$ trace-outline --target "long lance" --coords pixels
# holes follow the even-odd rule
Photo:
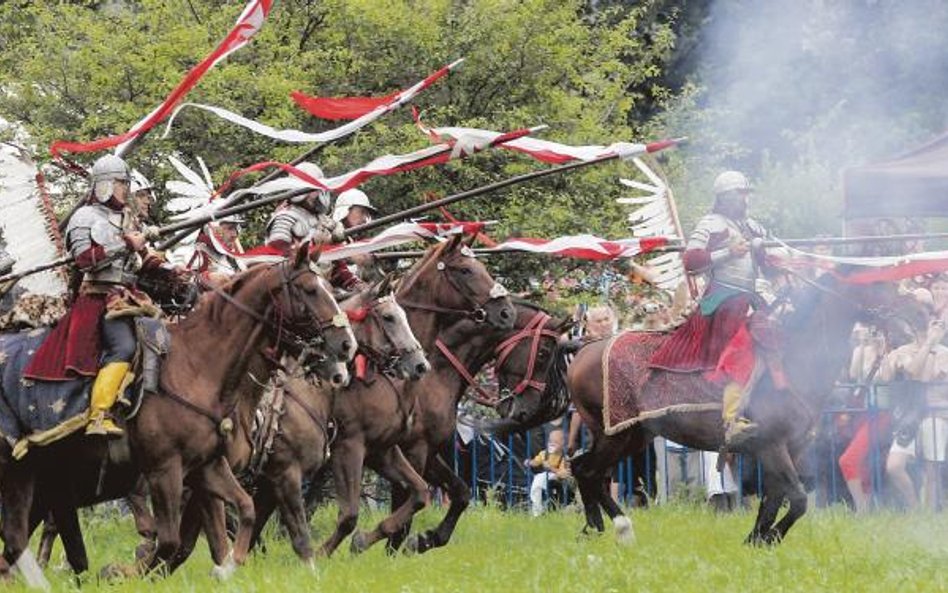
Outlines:
[[[242,204],[228,207],[215,212],[157,228],[148,233],[149,238],[156,238],[182,232],[185,236],[196,230],[205,224],[234,215],[243,213],[313,191],[315,188],[304,188],[277,194]],[[16,273],[0,277],[0,283],[12,280],[18,280],[27,276],[74,262],[73,256],[66,256],[47,263]],[[545,126],[519,130],[498,136],[489,143],[487,147],[521,138]],[[166,249],[171,240],[158,245],[158,249]]]
[[[273,203],[287,199],[289,193],[280,193],[252,202],[226,208],[216,212],[180,222],[167,225],[151,230],[148,234],[149,238],[155,238],[164,236],[184,230],[190,232],[210,222],[234,215],[239,214]],[[75,259],[70,255],[12,274],[0,277],[0,284],[13,280],[18,280],[24,277],[72,263]],[[122,257],[121,253],[112,257]]]
[[[163,251],[168,249],[183,240],[197,229],[192,228],[188,228],[175,234],[157,246],[158,250]],[[299,164],[322,151],[331,142],[323,142],[314,146],[299,156],[292,160],[289,164],[294,167]],[[282,170],[278,169],[270,172],[260,179],[249,186],[250,189],[257,187],[278,177],[283,174]],[[343,138],[348,138],[352,136],[347,136]],[[266,203],[271,203],[271,201],[266,201]],[[280,198],[285,200],[285,197]]]
[[[235,207],[230,207],[217,212],[210,220],[219,219],[227,215],[246,211],[278,201],[288,199],[315,191],[315,187],[308,187],[293,190],[280,194],[280,198],[268,197],[245,203],[241,208],[246,207],[246,210],[235,211]],[[547,126],[537,126],[530,128],[522,129],[499,135],[488,143],[484,148],[492,147],[505,142],[509,142],[531,134],[545,128]],[[179,238],[185,236],[195,230],[195,223],[192,219],[183,223],[186,230],[157,246],[159,250],[164,250],[178,242]],[[349,236],[351,232],[367,226],[373,228],[380,225],[370,223],[369,225],[364,225],[347,230],[345,235]],[[383,217],[387,220],[392,217]]]
[[[375,219],[365,224],[349,228],[344,232],[347,237],[360,235],[377,228],[392,223],[402,221],[422,213],[463,200],[499,190],[514,185],[540,178],[583,168],[619,159],[623,156],[617,152],[585,161],[579,161],[543,170],[523,174],[426,203]],[[650,153],[681,143],[685,138],[677,138],[652,143],[645,145],[645,152]]]
[[[938,233],[921,233],[913,234],[810,238],[778,240],[765,240],[760,244],[764,247],[787,247],[828,246],[883,243],[890,242],[910,242],[924,240],[948,239],[948,231]],[[493,255],[520,254],[553,255],[513,248],[478,248],[473,250],[475,254],[489,256]],[[377,259],[404,259],[421,257],[427,252],[422,250],[408,250],[404,251],[385,251],[372,254]],[[642,255],[685,251],[685,244],[678,242],[669,241],[669,243],[635,255]]]

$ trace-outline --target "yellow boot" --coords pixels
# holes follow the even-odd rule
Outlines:
[[[118,436],[123,434],[123,430],[114,424],[107,414],[118,397],[130,368],[130,363],[124,362],[113,362],[105,365],[99,370],[91,391],[90,406],[88,424],[86,430],[86,435]]]
[[[730,382],[724,389],[722,408],[722,416],[725,428],[725,448],[735,448],[740,446],[756,435],[758,425],[739,415],[743,390],[742,386],[735,382]]]

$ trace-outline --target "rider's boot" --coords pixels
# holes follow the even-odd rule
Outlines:
[[[111,362],[103,366],[99,371],[92,388],[90,402],[90,408],[88,422],[86,430],[86,435],[119,436],[123,434],[123,430],[115,424],[108,416],[109,411],[116,400],[125,384],[125,380],[130,368],[130,362]]]
[[[756,436],[758,428],[757,424],[739,414],[743,390],[742,386],[735,382],[731,382],[725,387],[722,405],[722,414],[725,430],[724,449],[736,449]]]

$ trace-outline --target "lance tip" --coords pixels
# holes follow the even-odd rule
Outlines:
[[[549,126],[545,124],[541,124],[543,125],[539,125],[528,128],[529,133],[533,134],[534,133],[547,129]]]
[[[465,61],[465,57],[461,57],[448,65],[447,67],[450,71],[451,70],[458,66],[463,62]]]

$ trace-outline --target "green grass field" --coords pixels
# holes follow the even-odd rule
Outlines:
[[[627,592],[826,591],[879,592],[948,591],[948,515],[879,513],[857,518],[843,508],[813,511],[799,523],[782,546],[774,549],[754,549],[741,544],[754,516],[747,512],[718,517],[702,507],[680,503],[632,513],[638,542],[628,547],[617,544],[610,529],[604,537],[577,539],[582,520],[578,512],[565,510],[534,519],[524,514],[479,507],[466,514],[451,546],[418,557],[387,557],[380,545],[359,558],[349,555],[347,546],[331,559],[318,561],[315,572],[299,564],[288,543],[270,532],[268,555],[256,555],[227,583],[219,583],[210,576],[211,563],[203,540],[195,556],[180,571],[164,581],[146,582],[136,580],[113,583],[100,582],[95,574],[105,563],[128,560],[136,541],[130,518],[87,515],[84,519],[93,570],[82,581],[82,591],[209,591],[262,592],[285,591],[354,592],[368,591],[429,592]],[[56,591],[79,590],[70,573],[52,568],[46,571]],[[333,523],[334,508],[320,511],[312,523],[317,538],[325,535]],[[440,516],[441,509],[424,511],[419,524],[430,527]],[[359,526],[366,527],[381,515],[363,516]],[[52,565],[62,564],[61,550],[57,544]]]

